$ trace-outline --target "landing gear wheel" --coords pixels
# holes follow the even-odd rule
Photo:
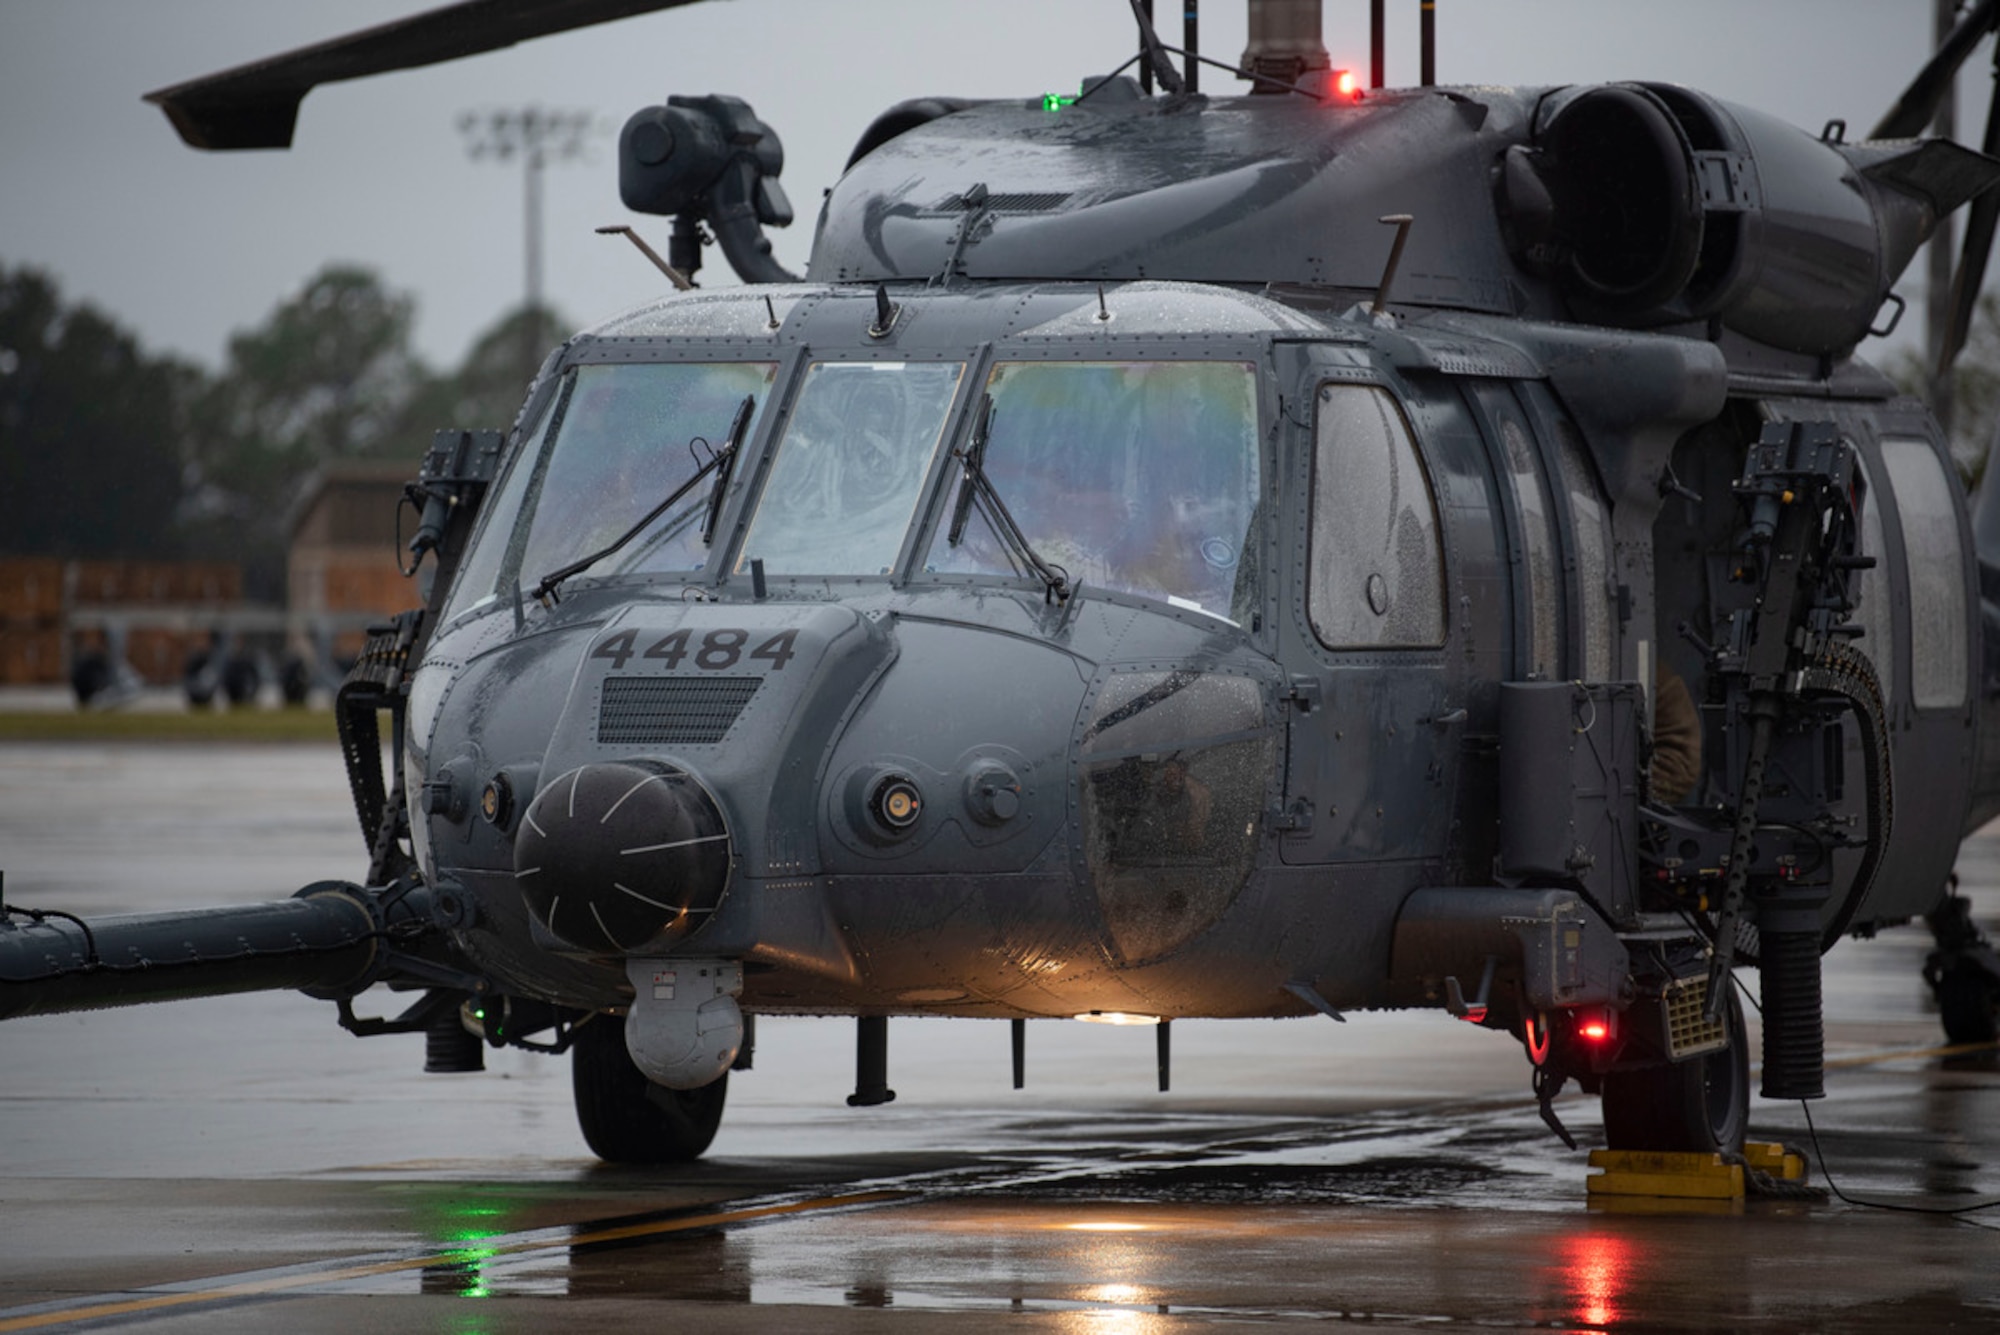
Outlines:
[[[1731,995],[1726,1018],[1730,1041],[1728,1048],[1679,1062],[1632,1070],[1606,1072],[1602,1079],[1602,1111],[1607,1140],[1613,1150],[1637,1150],[1741,1153],[1747,1123],[1750,1086],[1746,1031],[1740,1003]]]
[[[1973,918],[1971,901],[1956,893],[1959,878],[1954,870],[1948,881],[1944,900],[1925,917],[1937,945],[1925,961],[1923,976],[1934,992],[1946,1036],[1952,1044],[1988,1043],[2000,1036],[2000,957]]]
[[[728,1073],[695,1090],[673,1090],[651,1083],[632,1061],[625,1045],[622,1019],[601,1014],[576,1028],[572,1048],[572,1087],[579,1126],[592,1152],[609,1163],[652,1164],[686,1162],[699,1157],[709,1147],[723,1115]]]
[[[280,692],[286,706],[299,707],[307,703],[312,684],[312,673],[303,659],[295,655],[288,655],[283,662],[280,673]]]
[[[1961,960],[1935,978],[1934,987],[1944,1033],[1953,1045],[1991,1042],[2000,1036],[2000,987],[1986,970],[1970,960]]]
[[[115,675],[107,656],[93,652],[77,656],[71,674],[71,685],[79,704],[87,706],[98,696],[108,690],[115,683]]]
[[[221,683],[223,691],[232,706],[243,706],[253,703],[262,685],[262,673],[256,660],[246,655],[238,655],[227,659],[222,666]]]

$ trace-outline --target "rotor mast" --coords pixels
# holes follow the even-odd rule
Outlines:
[[[1322,0],[1247,0],[1249,42],[1239,62],[1241,69],[1259,78],[1252,91],[1279,92],[1332,65],[1322,37]],[[1386,85],[1386,0],[1371,0],[1369,88],[1380,89]],[[1435,0],[1420,0],[1420,86],[1430,87],[1435,84]],[[1193,27],[1194,0],[1188,0],[1188,88],[1193,89],[1194,52]],[[1147,14],[1151,14],[1150,0],[1140,0]]]

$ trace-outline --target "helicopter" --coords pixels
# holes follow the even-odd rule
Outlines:
[[[1614,1149],[1741,1150],[1752,1087],[1736,970],[1757,967],[1767,1099],[1824,1093],[1821,955],[1838,940],[1925,916],[1938,942],[1926,971],[1953,1039],[1993,1037],[2000,961],[1949,884],[1958,841],[2000,811],[1999,500],[1970,508],[1935,417],[1854,354],[1940,220],[1970,207],[1955,317],[1961,343],[2000,211],[2000,160],[1918,133],[2000,8],[1981,0],[1867,140],[1814,134],[1686,87],[1642,82],[1524,89],[1436,85],[1428,5],[1420,85],[1382,87],[1380,0],[1366,84],[1330,67],[1315,0],[1252,0],[1241,96],[1203,93],[1196,5],[1170,47],[1145,0],[1131,0],[1137,54],[1066,96],[903,101],[868,125],[822,206],[804,273],[780,265],[764,229],[792,224],[780,137],[739,97],[678,95],[633,113],[619,137],[621,200],[672,225],[665,256],[639,244],[675,290],[551,351],[509,428],[439,431],[407,492],[423,605],[377,629],[334,700],[369,872],[260,906],[91,920],[15,907],[0,912],[0,1017],[283,987],[331,1000],[351,1033],[424,1032],[427,1070],[477,1070],[487,1045],[569,1054],[580,1128],[610,1162],[685,1161],[709,1147],[762,1015],[854,1015],[857,1107],[888,1102],[888,1019],[919,1014],[1010,1020],[1018,1086],[1029,1018],[1151,1022],[1166,1087],[1172,1021],[1436,1008],[1520,1043],[1541,1117],[1568,1141],[1553,1098],[1570,1081],[1599,1096]],[[471,0],[149,95],[196,148],[284,147],[311,86],[436,61],[690,0]],[[358,1016],[354,999],[379,982],[412,998],[393,1018]],[[711,246],[743,285],[695,285]]]

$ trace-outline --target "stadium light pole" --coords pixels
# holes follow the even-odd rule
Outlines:
[[[520,108],[462,112],[456,121],[473,161],[491,159],[505,164],[519,158],[524,166],[524,315],[522,332],[524,376],[532,376],[540,360],[539,318],[542,308],[542,171],[549,163],[581,160],[596,124],[594,113],[580,110],[554,110],[531,105]]]

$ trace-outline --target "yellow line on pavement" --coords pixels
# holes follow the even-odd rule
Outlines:
[[[1825,1060],[1824,1065],[1828,1068],[1848,1068],[1896,1061],[1961,1056],[2000,1051],[2000,1042],[1987,1041],[1919,1049],[1900,1050]]]
[[[559,1237],[508,1242],[486,1241],[396,1260],[345,1266],[255,1280],[240,1281],[192,1291],[151,1295],[0,1320],[0,1333],[46,1329],[68,1324],[257,1296],[322,1285],[327,1285],[473,1259],[480,1260],[731,1225],[802,1213],[890,1202],[911,1197],[913,1192],[880,1190],[636,1224]]]

